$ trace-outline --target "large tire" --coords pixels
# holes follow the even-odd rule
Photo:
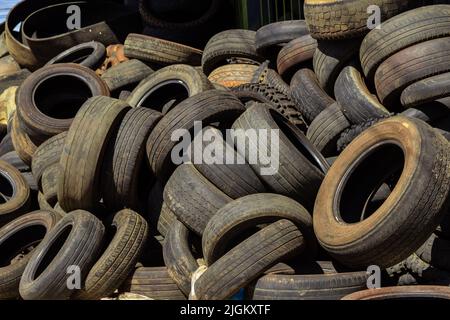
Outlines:
[[[254,141],[254,137],[237,137],[237,139],[245,138],[246,144],[239,143],[235,146],[238,152],[243,155],[262,181],[274,192],[288,196],[298,201],[309,210],[311,210],[316,196],[317,191],[326,172],[329,166],[327,162],[320,153],[307,139],[300,130],[291,124],[280,114],[263,104],[255,104],[248,109],[233,125],[233,129],[243,129],[244,131],[248,129],[266,129],[270,132],[278,129],[278,141],[272,141],[272,134],[267,140],[268,151],[276,153],[272,149],[275,144],[279,151],[278,168],[271,167],[267,175],[264,168],[267,169],[263,162],[271,162],[267,155],[263,155],[264,159],[254,159],[256,155],[250,152],[258,145],[258,141]],[[269,164],[273,166],[274,162]]]
[[[182,164],[177,168],[168,181],[164,189],[164,201],[172,212],[176,215],[177,219],[183,223],[191,230],[197,234],[202,235],[208,222],[220,208],[233,200],[216,187],[210,182],[191,164]]]
[[[84,281],[90,269],[99,255],[104,233],[104,227],[101,221],[91,214],[85,211],[77,210],[63,217],[47,235],[34,251],[25,269],[21,279],[19,289],[21,297],[26,300],[44,300],[42,299],[61,300],[68,299],[75,294],[76,290],[72,290],[67,286],[68,274],[68,267],[74,265],[78,266],[81,273],[81,281]]]
[[[208,75],[216,68],[226,64],[228,59],[233,58],[237,58],[249,60],[249,61],[254,63],[263,62],[264,58],[258,55],[256,51],[255,42],[256,32],[249,30],[236,29],[230,30],[223,31],[213,36],[206,45],[202,58],[202,67],[205,74]]]
[[[18,170],[11,165],[0,159],[0,227],[13,220],[27,211],[30,203],[30,190],[28,185],[24,178]]]
[[[282,77],[288,81],[296,71],[300,69],[301,66],[312,59],[315,52],[317,48],[317,40],[313,39],[309,34],[304,36],[300,37],[293,40],[284,46],[280,51],[277,58],[277,68],[278,72]]]
[[[360,52],[360,59],[364,73],[369,81],[373,79],[376,70],[382,62],[394,54],[406,48],[415,44],[435,38],[450,36],[450,5],[435,5],[421,7],[398,15],[382,23],[379,29],[372,29],[364,39],[361,45]]]
[[[220,121],[221,128],[227,128],[245,109],[241,102],[231,93],[217,90],[209,90],[189,98],[180,103],[167,113],[156,126],[150,135],[147,144],[147,154],[149,162],[154,174],[159,178],[163,180],[167,180],[174,168],[171,158],[172,149],[177,145],[178,141],[172,141],[171,136],[174,131],[178,129],[185,129],[192,135],[195,121],[202,121],[202,125],[206,126],[215,122]]]
[[[296,104],[297,109],[300,111],[306,121],[310,124],[322,111],[335,102],[321,87],[315,74],[311,69],[304,68],[295,73],[290,84],[290,90],[292,99]]]
[[[111,228],[115,228],[115,232],[114,236],[101,256],[89,272],[81,292],[77,293],[76,298],[96,300],[111,295],[115,290],[119,288],[134,268],[141,254],[147,239],[148,233],[147,222],[139,214],[128,209],[125,209],[116,213],[111,224]]]
[[[96,96],[109,96],[109,91],[106,85],[96,73],[84,66],[73,64],[57,64],[44,67],[35,72],[29,77],[24,82],[19,88],[17,94],[17,114],[20,120],[23,131],[38,141],[42,142],[52,136],[68,130],[75,116],[87,99]]]
[[[341,105],[342,111],[348,120],[353,124],[358,124],[374,118],[382,118],[389,115],[389,112],[367,88],[359,71],[354,66],[347,66],[342,71],[336,81],[334,91],[337,102]]]
[[[448,208],[450,171],[448,170],[450,163],[450,145],[445,138],[424,122],[398,116],[383,121],[371,127],[351,143],[336,160],[324,180],[318,194],[314,211],[314,229],[320,244],[341,263],[354,267],[362,267],[373,264],[385,268],[400,262],[420,247],[437,227]],[[388,198],[379,208],[373,209],[369,213],[365,209],[367,203],[383,181],[395,186]]]
[[[312,228],[312,218],[305,208],[295,201],[284,196],[274,194],[263,193],[259,194],[246,196],[231,202],[218,210],[208,223],[202,238],[202,245],[205,262],[209,265],[211,265],[232,248],[232,244],[238,243],[246,238],[251,230],[255,229],[258,225],[262,225],[283,219],[287,219],[295,224],[302,234],[305,242],[306,248],[310,253],[315,253],[317,246],[316,240]]]
[[[375,74],[375,84],[378,95],[382,104],[388,108],[397,109],[400,101],[400,95],[404,89],[415,82],[428,77],[448,72],[450,71],[450,43],[449,38],[440,38],[427,41],[414,45],[396,53],[384,61],[378,68]]]
[[[333,40],[359,37],[364,35],[369,32],[368,23],[372,14],[368,10],[369,6],[374,5],[380,7],[381,21],[384,21],[404,11],[409,10],[416,1],[408,0],[306,0],[304,4],[305,19],[307,23],[312,36],[318,39],[328,39]]]
[[[202,55],[202,51],[197,49],[173,42],[149,36],[138,34],[130,34],[126,37],[124,48],[125,56],[132,59],[137,59],[148,62],[162,65],[179,64],[185,64],[197,66],[201,64]]]
[[[106,48],[102,43],[94,41],[82,43],[64,51],[56,56],[46,63],[46,65],[50,65],[60,63],[76,63],[85,67],[95,70],[102,64],[104,59],[106,55]]]
[[[125,208],[130,208],[134,210],[143,209],[139,207],[144,197],[148,195],[140,190],[139,182],[144,180],[147,185],[151,177],[145,161],[145,148],[148,137],[155,126],[162,117],[162,113],[146,108],[133,108],[127,112],[121,123],[117,134],[109,144],[106,153],[102,171],[102,180],[103,200],[106,206],[113,210],[119,210]]]
[[[428,103],[439,99],[448,97],[450,96],[450,92],[449,88],[450,84],[450,73],[446,73],[439,75],[430,77],[419,81],[412,84],[405,89],[402,93],[400,98],[402,105],[406,108],[414,106]]]
[[[142,62],[136,59],[132,59],[123,62],[117,65],[113,66],[105,71],[101,77],[108,87],[111,92],[117,91],[118,92],[124,88],[128,88],[133,85],[137,85],[141,81],[147,77],[154,72],[152,69]]]
[[[246,286],[254,280],[265,271],[277,263],[291,257],[296,256],[302,252],[305,246],[303,240],[302,234],[294,224],[288,220],[283,219],[269,225],[248,238],[229,251],[206,270],[195,283],[195,295],[200,300],[212,300],[225,299],[229,298],[240,289]]]
[[[119,125],[125,114],[130,107],[123,101],[101,96],[89,99],[83,106],[77,114],[68,132],[60,161],[62,173],[58,185],[58,201],[63,209],[68,212],[77,209],[94,209],[100,199],[100,169],[102,165],[105,151],[110,138],[118,129]]]

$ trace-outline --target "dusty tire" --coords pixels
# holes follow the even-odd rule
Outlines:
[[[253,76],[259,66],[248,64],[230,64],[219,67],[211,72],[208,78],[212,83],[219,84],[229,88],[245,84],[251,83]]]
[[[161,208],[157,223],[157,231],[164,237],[166,237],[170,229],[177,219],[176,215],[170,210],[165,202],[163,202]]]
[[[389,115],[389,112],[367,88],[359,71],[354,66],[347,66],[342,71],[336,81],[334,91],[336,100],[341,106],[342,111],[348,120],[353,124],[358,124],[374,118],[382,118]]]
[[[64,51],[56,56],[46,63],[46,65],[50,65],[60,63],[75,63],[86,67],[95,70],[101,65],[105,57],[106,53],[106,48],[102,43],[94,41],[82,43]]]
[[[375,82],[376,90],[382,104],[389,108],[398,109],[397,105],[400,101],[400,95],[404,89],[415,82],[428,77],[448,72],[450,71],[450,43],[447,38],[440,38],[427,41],[414,45],[396,53],[384,61],[378,68],[375,74]]]
[[[66,282],[68,276],[67,271],[69,266],[76,265],[80,268],[81,274],[81,280],[84,281],[91,267],[100,253],[101,245],[104,233],[104,227],[102,222],[86,211],[78,210],[63,217],[47,235],[34,251],[25,269],[21,279],[19,289],[21,297],[26,300],[46,300],[44,299],[61,300],[68,299],[77,291],[69,289]]]
[[[341,107],[338,103],[334,103],[322,111],[311,123],[307,132],[307,137],[311,142],[325,157],[329,157],[337,155],[337,142],[343,131],[350,127],[350,123],[345,116],[341,109]]]
[[[269,133],[272,129],[279,129],[279,141],[272,142],[272,136],[267,138],[268,152],[274,142],[277,144],[279,152],[279,168],[274,173],[271,169],[268,175],[264,175],[265,167],[260,160],[250,161],[250,154],[248,148],[241,143],[236,146],[238,152],[245,157],[259,177],[270,189],[276,193],[282,194],[292,198],[298,201],[308,209],[312,208],[316,194],[324,175],[328,168],[328,163],[310,142],[306,138],[299,129],[292,125],[281,115],[264,104],[255,104],[249,108],[242,116],[237,119],[233,125],[233,129],[267,129]],[[254,148],[259,143],[250,137],[244,144]],[[266,158],[265,161],[270,160]]]
[[[388,287],[382,288],[375,290],[369,289],[353,293],[342,298],[341,300],[387,300],[394,299],[392,300],[405,299],[435,299],[450,300],[450,288],[442,286],[433,286],[422,285],[418,286],[410,286]]]
[[[277,58],[277,70],[281,77],[287,80],[291,78],[294,73],[306,62],[312,60],[314,54],[317,48],[317,40],[313,39],[309,34],[304,36],[300,37],[293,40],[284,46],[280,51]]]
[[[371,30],[362,42],[360,50],[360,61],[367,79],[372,80],[379,65],[388,58],[394,54],[406,48],[415,44],[435,38],[450,36],[450,6],[446,5],[434,5],[421,7],[398,15],[382,23],[381,28]]]
[[[177,168],[168,181],[164,189],[164,201],[172,212],[176,215],[177,219],[186,225],[186,226],[197,234],[202,235],[208,222],[219,209],[233,200],[207,180],[192,164],[182,164]]]
[[[335,102],[321,87],[316,75],[312,70],[304,68],[295,73],[290,84],[290,90],[292,99],[296,104],[297,109],[299,110],[309,125],[322,111]]]
[[[172,141],[171,136],[174,131],[178,129],[185,129],[192,133],[194,126],[194,121],[202,121],[203,126],[219,121],[222,128],[227,128],[245,109],[241,102],[231,93],[217,90],[209,90],[189,98],[177,105],[164,116],[151,133],[147,142],[147,154],[153,173],[159,178],[163,180],[167,180],[174,168],[171,158],[170,160],[172,149],[176,146],[179,141]]]
[[[73,64],[59,64],[46,66],[40,69],[27,78],[19,88],[17,94],[17,114],[21,122],[21,126],[25,132],[39,141],[42,142],[52,136],[68,130],[75,116],[83,104],[88,98],[96,96],[109,96],[109,91],[105,83],[91,70],[86,67],[71,63]]]
[[[100,197],[100,170],[103,161],[106,148],[111,136],[116,132],[121,121],[130,107],[125,102],[102,96],[89,99],[83,106],[77,114],[68,132],[60,161],[61,167],[61,176],[58,183],[58,201],[63,209],[68,212],[77,209],[94,209]],[[85,159],[81,163],[80,159]]]
[[[383,119],[384,118],[376,118],[374,119],[370,119],[362,123],[354,125],[344,130],[340,135],[338,140],[337,141],[337,148],[338,152],[342,151],[355,139],[366,130]]]
[[[179,64],[185,64],[197,66],[201,64],[202,55],[202,51],[197,49],[173,42],[139,34],[134,34],[132,33],[127,36],[124,47],[125,56],[132,59],[138,59],[144,61],[162,65]]]
[[[229,251],[206,270],[195,283],[195,294],[198,299],[203,300],[215,300],[226,299],[230,297],[240,289],[244,287],[254,280],[265,271],[278,262],[299,254],[304,250],[304,244],[302,234],[294,224],[287,220],[283,219],[269,225],[248,238]]]
[[[11,138],[14,149],[18,154],[21,159],[29,166],[31,165],[33,156],[37,148],[36,144],[32,141],[29,135],[24,132],[20,125],[18,117],[16,111],[12,117],[13,117],[12,121]]]
[[[202,58],[202,67],[204,72],[207,76],[215,69],[223,65],[227,64],[227,60],[231,58],[235,58],[247,60],[253,64],[264,61],[264,58],[258,55],[256,51],[255,43],[256,31],[237,29],[233,30],[228,30],[218,33],[211,38],[206,45]]]
[[[58,181],[60,177],[61,173],[61,166],[57,163],[51,166],[50,166],[43,171],[41,182],[42,190],[41,190],[45,197],[48,203],[56,203],[58,199],[57,198]]]
[[[114,236],[103,253],[89,272],[86,278],[82,291],[77,293],[76,299],[85,299],[96,300],[111,295],[115,290],[119,288],[134,268],[140,256],[146,242],[148,233],[147,222],[139,214],[128,209],[124,209],[116,213],[113,218],[111,226],[116,229]]]
[[[406,88],[402,93],[400,98],[402,105],[406,108],[431,102],[439,99],[448,97],[450,96],[450,92],[449,88],[450,84],[450,73],[445,73],[440,75],[430,77],[419,81],[412,84]]]
[[[35,247],[54,226],[61,217],[60,215],[52,211],[35,211],[22,216],[12,221],[0,229],[0,238],[2,257],[2,266],[0,269],[0,299],[16,299],[20,297],[19,290],[20,279]],[[16,260],[15,263],[8,264],[13,260]]]
[[[145,150],[146,142],[152,130],[163,116],[160,112],[145,108],[133,108],[128,111],[124,117],[119,127],[117,134],[109,144],[106,153],[102,169],[102,178],[103,201],[107,207],[113,210],[119,210],[125,208],[136,210],[140,209],[140,203],[144,195],[138,183],[145,180],[146,184],[152,180],[145,160]]]
[[[389,267],[403,260],[420,247],[437,227],[448,208],[449,178],[449,169],[450,161],[448,157],[450,145],[447,140],[424,122],[399,116],[390,118],[375,125],[367,130],[350,144],[336,160],[324,180],[318,194],[314,211],[314,229],[320,244],[341,263],[355,267],[361,267],[373,264],[383,267]],[[385,202],[380,207],[367,212],[365,208],[367,202],[382,182],[388,182],[395,187]],[[370,170],[370,175],[364,174],[364,170]]]
[[[101,77],[108,87],[111,92],[120,90],[124,88],[128,88],[133,85],[137,85],[141,81],[147,77],[154,72],[152,69],[142,62],[136,59],[132,59],[123,62],[108,69],[103,73]]]
[[[305,242],[306,248],[310,253],[315,253],[317,246],[316,240],[312,228],[312,219],[310,214],[305,208],[295,201],[284,196],[273,194],[262,193],[243,197],[233,201],[218,210],[208,223],[202,238],[202,245],[205,262],[209,265],[213,264],[231,248],[230,245],[241,242],[237,240],[244,240],[250,230],[252,230],[258,226],[274,222],[282,219],[286,219],[294,223],[298,228],[302,234]]]

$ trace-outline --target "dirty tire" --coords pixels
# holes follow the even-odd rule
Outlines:
[[[62,300],[69,299],[76,291],[69,289],[66,284],[68,267],[72,265],[76,265],[80,268],[81,274],[81,280],[84,281],[90,269],[99,255],[104,233],[104,227],[101,221],[91,214],[82,210],[76,210],[63,217],[47,235],[34,251],[25,269],[21,279],[19,289],[21,297],[26,300]]]
[[[431,102],[439,99],[448,97],[450,96],[450,92],[449,88],[450,84],[450,73],[445,73],[443,74],[427,78],[414,83],[409,86],[402,92],[401,97],[401,101],[402,105],[406,108]]]
[[[61,168],[59,163],[57,163],[51,166],[50,166],[44,170],[41,181],[42,188],[42,192],[49,203],[57,203],[57,198],[58,180],[61,174]]]
[[[170,210],[165,202],[163,202],[158,219],[157,224],[157,229],[160,234],[164,237],[166,237],[170,229],[174,223],[177,219],[176,215]]]
[[[14,149],[18,154],[21,159],[29,166],[31,165],[33,156],[37,148],[36,144],[32,141],[29,135],[24,132],[20,125],[20,123],[16,111],[12,117],[13,117],[12,121],[11,138]]]
[[[450,162],[449,155],[450,145],[445,138],[424,122],[400,116],[396,116],[378,123],[367,130],[352,142],[339,156],[326,176],[318,193],[314,213],[314,229],[319,242],[332,256],[345,265],[360,267],[374,264],[384,268],[389,267],[403,260],[420,247],[434,231],[447,211],[450,173],[448,169]],[[385,202],[365,219],[365,204],[381,183],[391,180],[394,176],[399,176],[394,189]],[[370,175],[364,174],[364,170],[370,170]]]
[[[382,288],[375,290],[368,289],[350,294],[342,298],[341,300],[387,300],[394,299],[392,300],[405,299],[439,299],[450,300],[450,288],[442,286],[424,285],[419,285],[415,286],[408,286],[388,287]]]
[[[359,124],[353,125],[342,132],[337,141],[337,148],[338,152],[342,151],[355,139],[366,130],[383,119],[384,118],[377,118],[373,119],[370,119],[364,122]]]
[[[131,85],[136,84],[150,75],[154,72],[151,68],[139,60],[135,59],[131,59],[123,62],[117,65],[113,66],[105,71],[101,77],[108,87],[111,92],[116,90],[120,90]]]
[[[46,65],[50,65],[60,63],[76,63],[91,69],[96,70],[102,63],[106,55],[106,48],[102,43],[95,41],[88,42],[82,43],[66,50],[56,56],[46,63]]]
[[[305,35],[291,41],[282,48],[279,53],[277,59],[277,69],[279,74],[285,79],[290,79],[295,72],[306,62],[312,60],[314,54],[317,48],[317,40],[313,39],[310,35]]]
[[[251,83],[253,76],[259,66],[248,64],[230,64],[219,67],[211,72],[208,78],[212,83],[219,84],[229,88],[245,84]]]
[[[93,209],[97,205],[97,201],[100,200],[100,172],[106,148],[110,138],[118,129],[119,125],[128,109],[130,108],[124,101],[100,96],[89,99],[83,106],[77,114],[68,132],[60,161],[62,173],[58,183],[58,201],[63,209],[68,212],[77,209]]]

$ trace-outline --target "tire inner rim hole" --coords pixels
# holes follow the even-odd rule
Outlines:
[[[78,50],[77,50],[66,55],[62,56],[53,62],[53,64],[60,63],[80,63],[86,59],[88,57],[94,52],[94,48],[82,48]]]
[[[403,151],[401,147],[391,141],[371,148],[353,165],[348,169],[344,176],[343,181],[337,191],[337,207],[335,210],[337,219],[346,223],[356,223],[366,219],[376,212],[389,196],[399,180],[404,167],[405,160]]]
[[[59,119],[73,119],[81,107],[93,94],[88,84],[79,77],[68,75],[55,75],[41,82],[37,87],[33,95],[33,102],[40,112],[52,118]]]
[[[165,114],[181,102],[189,97],[189,90],[187,85],[183,81],[179,80],[167,80],[157,85],[149,90],[142,98],[138,103],[136,107],[144,107],[156,110],[164,114]]]
[[[325,158],[319,153],[314,151],[314,148],[301,131],[297,127],[290,123],[285,117],[275,110],[269,109],[270,114],[278,126],[280,130],[296,148],[307,160],[322,172],[325,173],[328,171],[329,165]]]
[[[20,259],[20,256],[24,256],[31,252],[44,237],[46,233],[46,228],[42,225],[33,225],[28,227],[24,228],[13,234],[4,241],[0,243],[0,268],[6,267],[12,264],[16,261]]]
[[[33,281],[38,278],[47,268],[59,253],[66,242],[72,229],[72,225],[68,225],[63,229],[59,231],[59,232],[53,240],[49,245],[44,255],[41,259],[32,278]]]
[[[7,202],[9,198],[11,198],[14,194],[14,189],[9,179],[8,179],[0,173],[0,204],[3,204]]]

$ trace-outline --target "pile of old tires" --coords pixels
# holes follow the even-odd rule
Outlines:
[[[24,1],[12,10],[0,41],[0,299],[118,299],[129,292],[143,299],[329,299],[450,298],[450,142],[450,86],[450,5],[424,5],[408,0],[313,0],[305,1],[306,19],[269,24],[256,31],[233,29],[215,34],[202,50],[129,30],[122,40],[110,42],[94,32],[91,39],[68,37],[61,32],[43,39],[47,31],[38,29],[42,11],[59,12],[68,5],[45,1]],[[242,144],[223,135],[228,129],[278,133],[265,140],[249,133]],[[381,6],[382,25],[370,31],[366,26],[368,2]],[[30,40],[24,42],[12,29],[23,20],[22,36]],[[217,161],[196,161],[208,151]],[[166,1],[158,10],[182,1]],[[144,22],[157,20],[140,12]]]

